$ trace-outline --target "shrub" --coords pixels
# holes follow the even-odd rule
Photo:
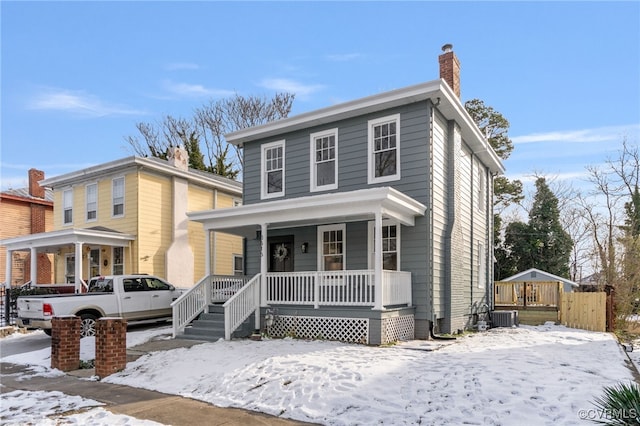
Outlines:
[[[640,387],[634,383],[626,384],[622,383],[617,385],[604,388],[604,396],[596,398],[594,403],[597,415],[592,419],[595,423],[618,426],[621,425],[640,425]]]

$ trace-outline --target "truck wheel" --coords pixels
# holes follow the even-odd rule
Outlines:
[[[44,333],[49,336],[53,335],[52,334],[52,329],[43,329]]]
[[[97,317],[91,314],[80,314],[81,322],[81,338],[86,337],[95,336],[95,328]]]

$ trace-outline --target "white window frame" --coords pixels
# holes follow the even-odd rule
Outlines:
[[[285,192],[285,139],[273,142],[264,144],[261,147],[261,199],[269,199],[284,196]],[[268,183],[267,172],[272,172],[278,169],[274,169],[267,171],[266,168],[266,151],[280,147],[282,150],[282,165],[280,169],[282,176],[282,186],[281,191],[270,193],[268,191]]]
[[[400,130],[400,114],[394,114],[388,116],[382,117],[368,121],[368,184],[380,183],[399,180],[401,176],[400,163],[401,163],[400,154],[401,153],[400,146],[401,137]],[[374,127],[393,122],[395,122],[396,126],[396,143],[395,147],[396,159],[396,170],[395,174],[391,175],[376,177],[375,174],[375,156],[376,152],[374,148]]]
[[[65,283],[75,283],[75,254],[65,254]]]
[[[346,242],[347,244],[346,231],[346,226],[343,222],[342,224],[336,224],[320,226],[317,227],[317,251],[318,255],[317,260],[317,271],[324,271],[324,255],[325,257],[323,242],[323,236],[324,232],[335,231],[342,231],[342,250],[340,254],[342,255],[342,270],[346,270],[346,266],[347,258],[346,260],[347,249]]]
[[[334,128],[323,131],[310,134],[310,192],[314,192],[337,189],[338,187],[338,128]],[[334,155],[332,159],[320,162],[321,163],[332,161],[334,162],[334,175],[333,184],[317,185],[317,169],[319,163],[316,159],[316,140],[322,138],[329,137],[334,136],[334,148],[333,146]]]
[[[113,178],[112,183],[112,191],[111,214],[111,218],[117,218],[124,217],[125,213],[125,196],[126,188],[125,190],[126,183],[124,175],[119,177]],[[122,195],[116,198],[116,182],[122,181]],[[122,213],[114,214],[115,206],[122,204]],[[121,203],[116,203],[117,200],[118,202],[121,198]]]
[[[92,222],[97,221],[98,211],[98,187],[97,183],[86,184],[85,190],[86,212],[86,216],[85,218],[86,222]],[[94,188],[93,196],[96,197],[92,200],[90,200],[90,188]],[[95,213],[95,217],[91,218],[89,216],[90,211],[91,212]]]
[[[74,199],[73,195],[73,190],[71,187],[70,189],[66,189],[62,191],[62,201],[63,206],[62,211],[62,221],[63,225],[73,225],[73,199]],[[70,214],[70,219],[71,220],[67,221],[67,212],[71,213]]]
[[[396,226],[396,243],[397,271],[401,271],[401,226],[399,222],[391,219],[383,219],[382,224],[383,227]],[[375,244],[374,237],[375,235],[374,230],[375,222],[371,220],[368,224],[368,239],[367,237],[368,245],[368,269],[374,269],[375,261]],[[380,264],[384,265],[384,259],[381,258],[382,263]]]
[[[233,254],[232,257],[233,263],[232,267],[234,276],[243,276],[244,274],[244,256],[240,254]],[[236,267],[236,263],[238,259],[240,259],[241,269],[237,269]]]
[[[112,257],[111,255],[112,263],[111,267],[112,273],[113,275],[120,274],[124,274],[125,272],[125,247],[122,246],[118,247],[114,246],[113,248],[112,246]],[[116,263],[116,250],[119,250],[118,249],[122,250],[121,261],[121,263]],[[116,271],[116,267],[121,267],[121,271]]]

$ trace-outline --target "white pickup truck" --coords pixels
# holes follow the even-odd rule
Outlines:
[[[126,319],[128,323],[139,321],[170,319],[172,315],[171,303],[179,297],[185,290],[177,289],[172,285],[157,277],[144,274],[137,275],[118,275],[97,277],[90,279],[87,293],[20,296],[17,300],[17,325],[21,327],[44,330],[47,334],[51,335],[52,319],[55,316],[75,315],[81,317],[81,337],[91,336],[95,335],[95,322],[100,317],[120,317]]]

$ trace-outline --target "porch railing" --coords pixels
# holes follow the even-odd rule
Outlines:
[[[557,307],[559,303],[559,295],[562,290],[562,283],[558,282],[517,282],[519,281],[505,282],[495,282],[495,297],[494,301],[496,306],[515,306],[517,307],[536,306]]]
[[[313,305],[316,309],[320,306],[375,306],[375,283],[373,270],[345,270],[343,271],[315,271],[272,273],[266,273],[266,300],[268,304]],[[410,272],[384,270],[382,277],[382,306],[411,304],[411,276]]]
[[[249,281],[249,277],[211,275],[202,279],[186,292],[171,304],[173,320],[173,336],[183,332],[185,327],[207,308],[208,304],[219,302],[225,302],[235,294]]]
[[[224,310],[225,340],[230,340],[232,334],[252,313],[256,312],[256,328],[259,328],[260,288],[260,274],[257,274],[243,286],[223,304]]]

